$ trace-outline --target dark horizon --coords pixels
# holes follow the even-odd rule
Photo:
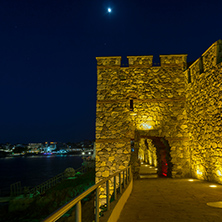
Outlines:
[[[154,55],[154,62],[158,63],[158,54],[188,54],[188,61],[194,61],[214,42],[222,38],[222,34],[220,18],[222,2],[217,0],[207,1],[178,1],[174,0],[144,1],[127,0],[119,1],[91,1],[87,0],[83,2],[70,0],[62,1],[55,0],[21,1],[14,0],[8,1],[2,0],[0,11],[0,29],[1,33],[0,54],[0,88],[1,114],[0,143],[25,143],[47,141],[76,142],[88,139],[92,141],[95,137],[96,101],[96,57],[103,56],[115,56],[150,55]],[[112,8],[112,12],[108,14],[108,7]]]

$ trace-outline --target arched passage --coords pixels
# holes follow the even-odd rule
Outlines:
[[[168,142],[164,137],[160,137],[145,135],[138,135],[137,138],[135,142],[135,151],[138,151],[134,154],[137,154],[137,159],[141,160],[140,161],[155,167],[157,168],[157,172],[159,177],[172,177],[171,147],[170,146]]]
[[[168,142],[165,138],[161,137],[156,137],[152,139],[152,142],[156,148],[157,161],[158,175],[160,177],[172,177],[172,174],[171,149]]]

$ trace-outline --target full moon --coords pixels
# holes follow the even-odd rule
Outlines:
[[[111,13],[112,9],[111,11],[111,8],[108,8],[108,12]]]

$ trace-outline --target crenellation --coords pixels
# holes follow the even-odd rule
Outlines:
[[[200,58],[199,58],[189,67],[187,72],[189,72],[189,74],[191,77],[191,81],[194,82],[195,82],[203,71],[203,60],[201,56]]]
[[[187,54],[181,54],[177,55],[160,55],[160,60],[161,66],[173,66],[177,65],[178,66],[183,66],[181,67],[186,68],[187,60]]]
[[[217,65],[222,59],[222,40],[219,40],[214,43],[202,54],[203,60],[203,68],[204,72],[208,69],[210,69]]]
[[[217,64],[222,62],[222,40],[218,40],[217,43],[217,53],[216,51],[217,55]]]
[[[129,66],[145,66],[147,67],[152,66],[153,62],[153,56],[151,55],[149,56],[127,56],[129,64]]]
[[[121,56],[115,56],[111,57],[96,57],[97,63],[97,67],[102,66],[120,66],[121,64]]]

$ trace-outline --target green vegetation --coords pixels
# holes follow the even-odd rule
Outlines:
[[[65,180],[58,184],[54,187],[47,191],[43,194],[32,197],[28,196],[24,197],[25,196],[20,196],[19,198],[15,198],[9,202],[8,206],[1,207],[0,212],[1,216],[0,221],[6,221],[11,222],[15,221],[28,222],[35,222],[40,221],[69,201],[83,192],[90,187],[95,184],[95,174],[94,169],[83,174],[76,173],[76,176]],[[86,207],[89,208],[90,213],[93,213],[93,195],[89,195],[82,201],[84,206],[87,200],[92,200],[92,207]],[[73,214],[70,210],[65,216],[73,216]],[[65,217],[61,220],[64,221]]]

